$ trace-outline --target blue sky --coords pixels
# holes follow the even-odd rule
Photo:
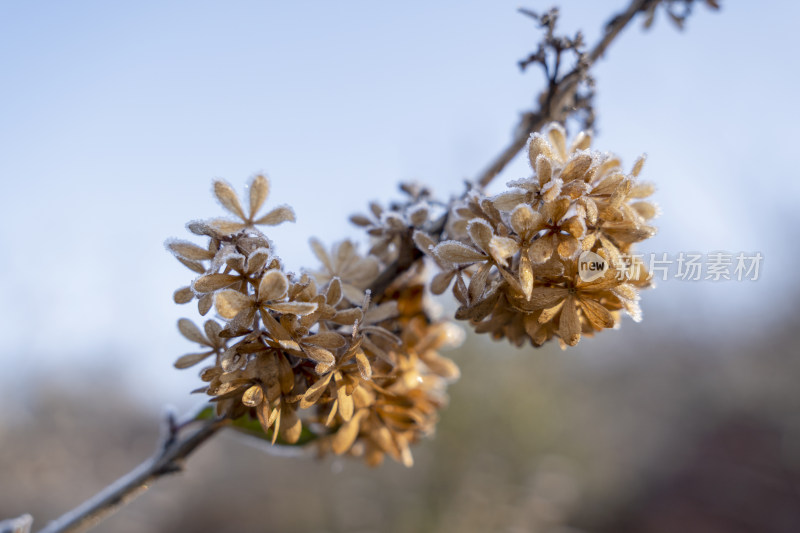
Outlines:
[[[210,195],[211,180],[221,176],[240,189],[252,174],[264,171],[272,180],[271,204],[290,203],[299,221],[271,232],[280,254],[292,269],[315,265],[306,243],[312,234],[327,242],[356,234],[346,219],[370,200],[390,200],[400,180],[420,180],[444,196],[458,192],[504,146],[519,113],[529,107],[542,82],[539,72],[520,74],[515,62],[533,49],[539,35],[530,20],[516,13],[517,1],[379,3],[375,2],[5,2],[0,5],[0,245],[4,251],[0,267],[0,363],[34,375],[54,366],[72,373],[87,365],[132,369],[132,384],[143,374],[166,387],[155,400],[178,402],[197,382],[192,372],[171,371],[171,360],[193,348],[178,336],[174,321],[193,312],[171,304],[171,292],[191,277],[162,247],[166,237],[185,237],[184,222],[221,213]],[[702,334],[710,324],[763,323],[763,310],[796,309],[782,266],[795,259],[796,149],[798,107],[794,25],[800,14],[798,3],[726,2],[720,14],[700,6],[682,34],[660,17],[652,32],[629,27],[597,67],[598,148],[618,152],[629,165],[642,151],[649,154],[643,177],[659,184],[660,232],[642,251],[761,251],[765,258],[760,281],[752,283],[665,283],[644,297],[645,322],[625,328],[667,325]],[[561,6],[564,30],[582,28],[593,43],[604,21],[622,2],[574,1]],[[518,157],[492,188],[529,173],[525,161]],[[16,380],[12,373],[2,372],[0,385]],[[531,2],[525,6],[541,10],[551,3]]]

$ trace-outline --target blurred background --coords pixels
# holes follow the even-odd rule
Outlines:
[[[186,237],[185,222],[222,214],[209,192],[212,178],[225,178],[240,190],[252,175],[263,171],[273,181],[269,205],[290,203],[299,220],[269,233],[290,269],[317,266],[306,244],[312,234],[329,243],[358,233],[346,220],[370,201],[396,198],[398,181],[419,180],[444,198],[457,193],[508,143],[511,128],[542,87],[540,72],[520,73],[515,63],[535,49],[539,34],[532,20],[517,13],[517,1],[382,4],[369,2],[136,2],[9,2],[0,3],[0,352],[0,519],[31,512],[40,527],[105,486],[152,453],[163,404],[185,410],[202,400],[188,392],[200,384],[195,372],[173,370],[173,359],[194,349],[174,327],[178,317],[196,318],[195,308],[174,306],[171,293],[192,277],[162,246],[167,237]],[[628,167],[641,152],[649,154],[643,177],[658,184],[659,234],[639,249],[644,253],[760,252],[763,257],[758,281],[663,281],[643,295],[644,320],[584,341],[575,349],[515,349],[470,336],[463,347],[449,354],[463,367],[435,436],[415,447],[416,466],[369,469],[353,460],[274,457],[229,434],[213,440],[191,458],[186,474],[160,481],[155,488],[99,527],[97,531],[405,531],[666,532],[800,532],[800,366],[797,336],[800,288],[787,267],[797,259],[796,174],[797,78],[794,34],[800,3],[724,2],[720,13],[698,6],[681,33],[661,14],[649,33],[636,24],[627,29],[596,67],[598,124],[594,147],[619,153]],[[562,4],[561,31],[582,30],[592,44],[610,15],[627,4],[584,0]],[[520,157],[493,183],[493,191],[530,171]],[[542,12],[552,3],[528,2],[525,7]]]

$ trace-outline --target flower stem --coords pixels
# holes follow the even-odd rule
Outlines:
[[[223,419],[195,420],[198,411],[190,413],[178,424],[170,414],[166,418],[166,426],[156,453],[150,458],[85,502],[48,524],[40,533],[53,533],[80,532],[90,529],[147,490],[155,480],[167,475],[182,471],[184,460],[202,444],[228,423]]]

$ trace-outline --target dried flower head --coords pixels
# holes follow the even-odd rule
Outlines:
[[[508,339],[519,346],[527,340],[537,346],[557,337],[562,346],[577,344],[581,336],[618,325],[621,310],[639,320],[639,289],[649,286],[650,276],[643,264],[631,255],[633,245],[654,235],[656,230],[648,222],[658,213],[655,205],[645,200],[653,191],[652,185],[637,180],[645,158],[638,159],[630,172],[625,172],[616,156],[590,150],[591,136],[582,131],[569,145],[562,125],[552,123],[543,132],[533,134],[528,145],[528,154],[533,173],[532,177],[511,182],[507,190],[494,197],[485,197],[478,191],[471,191],[462,204],[454,208],[446,230],[451,238],[438,243],[429,235],[417,233],[415,241],[420,250],[432,257],[442,270],[431,282],[432,292],[441,293],[454,281],[453,292],[461,305],[456,316],[471,322],[477,332]],[[589,279],[582,275],[583,258],[590,252],[599,263],[606,263],[602,275]]]
[[[316,240],[311,244],[323,268],[299,276],[285,271],[270,242],[257,227],[295,220],[290,207],[279,207],[262,216],[256,215],[268,196],[268,180],[258,175],[250,184],[247,213],[232,188],[220,180],[214,183],[214,195],[237,220],[216,219],[188,224],[192,233],[209,238],[205,248],[185,241],[169,241],[167,246],[179,260],[200,276],[174,294],[176,302],[185,303],[197,298],[202,316],[215,307],[218,316],[205,322],[204,333],[190,321],[183,318],[178,325],[184,336],[202,346],[202,351],[183,356],[174,364],[182,369],[211,358],[211,363],[200,374],[206,386],[197,390],[211,396],[219,416],[257,420],[266,437],[289,444],[313,441],[321,451],[364,456],[370,464],[378,464],[385,454],[410,466],[410,445],[433,430],[439,410],[445,404],[444,387],[459,375],[456,365],[437,352],[455,338],[451,324],[434,320],[420,302],[424,284],[413,276],[403,276],[371,303],[369,287],[385,264],[375,252],[362,257],[350,241],[341,242],[330,253]],[[413,210],[403,224],[425,224],[427,211]],[[395,236],[390,230],[380,233],[387,241],[386,252]],[[387,228],[396,224],[387,218]]]

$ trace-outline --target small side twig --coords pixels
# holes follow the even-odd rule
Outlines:
[[[148,489],[156,479],[182,470],[184,461],[191,453],[223,427],[229,421],[222,419],[197,420],[198,410],[190,413],[180,421],[176,420],[172,412],[168,412],[165,418],[161,439],[155,453],[152,457],[84,503],[48,524],[40,533],[69,533],[86,531]]]
[[[589,69],[599,58],[603,56],[612,42],[637,14],[651,9],[660,0],[633,0],[625,11],[613,17],[606,26],[602,37],[593,48],[578,61],[574,69],[559,78],[557,68],[549,68],[543,48],[519,64],[523,69],[529,64],[537,62],[543,65],[548,81],[548,85],[538,98],[539,106],[537,110],[523,113],[512,135],[512,139],[508,146],[497,155],[482,173],[476,177],[475,182],[482,187],[487,186],[525,146],[530,135],[552,121],[564,121],[569,113],[583,104],[577,93],[581,82],[585,80]],[[552,27],[552,13],[548,13],[540,18],[547,32],[545,39],[555,40]],[[555,56],[556,63],[560,67],[560,53]],[[530,11],[522,11],[529,16],[535,16]]]

